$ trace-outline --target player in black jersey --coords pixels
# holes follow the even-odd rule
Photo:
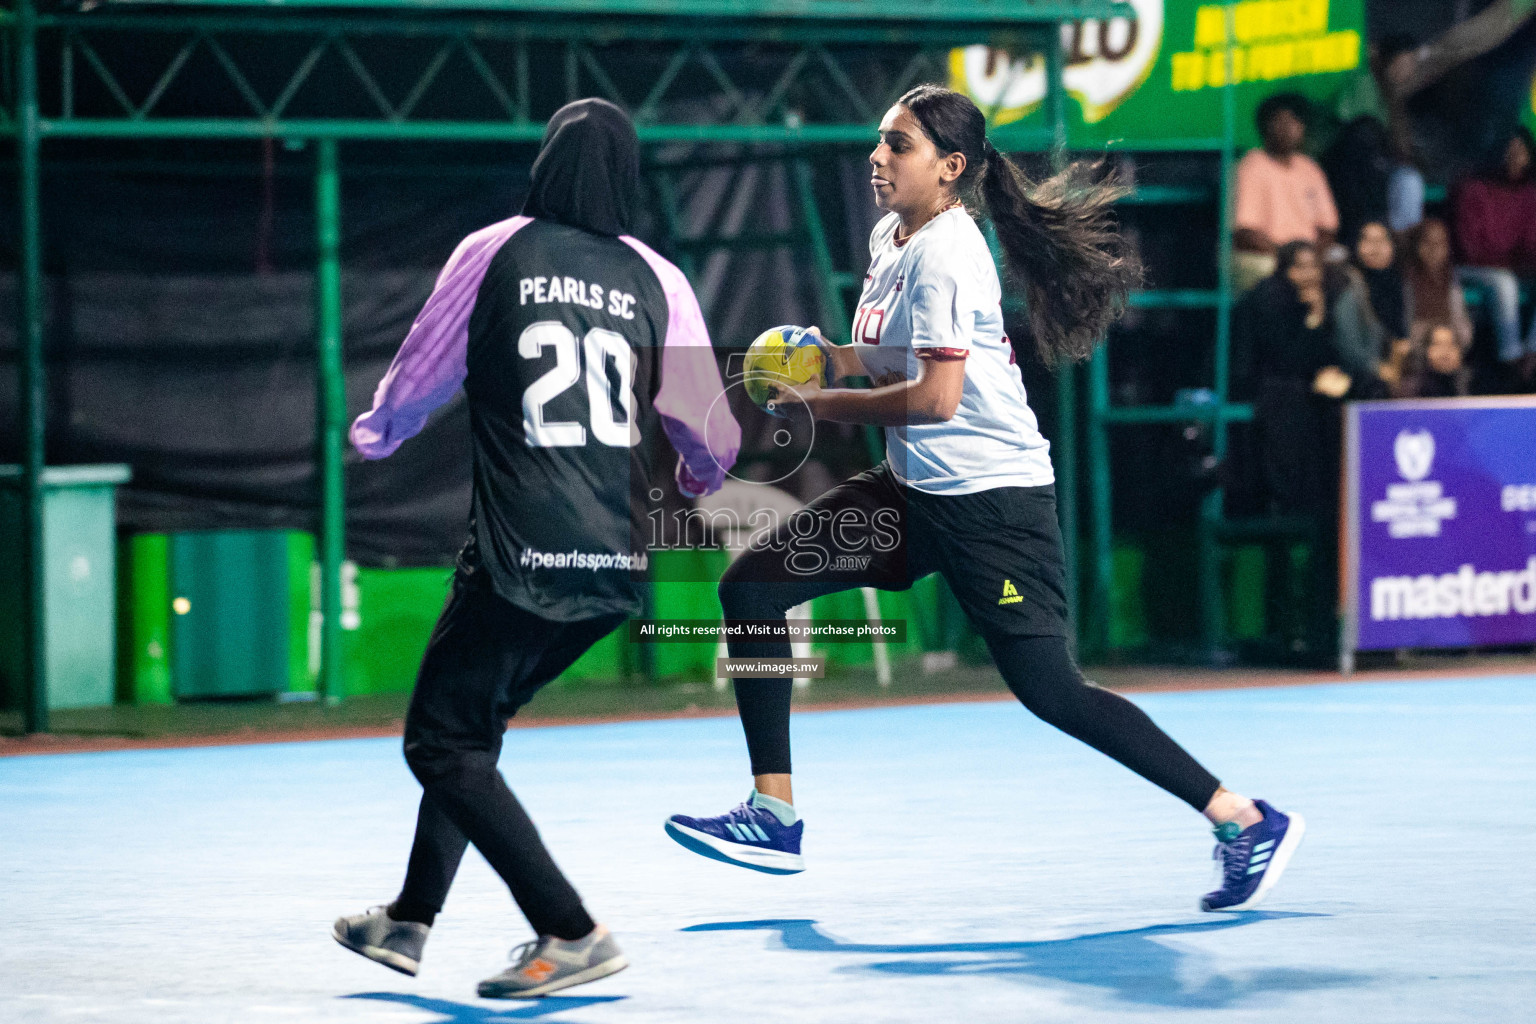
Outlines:
[[[637,530],[638,496],[648,490],[642,449],[661,430],[679,454],[676,483],[688,497],[718,490],[739,446],[739,428],[728,415],[705,416],[723,388],[698,303],[681,271],[628,234],[638,199],[639,140],[627,115],[604,100],[582,100],[560,109],[547,126],[522,214],[471,234],[455,251],[375,395],[373,407],[352,426],[352,443],[368,459],[384,458],[421,429],[429,413],[465,387],[471,414],[474,477],[471,524],[449,597],[423,658],[405,724],[404,757],[424,789],[404,886],[392,904],[336,921],[333,937],[348,949],[414,976],[429,929],[440,911],[467,844],[472,842],[505,882],[536,934],[505,971],[479,984],[482,997],[534,997],[620,971],[627,963],[608,931],[593,921],[496,767],[507,718],[640,605],[634,581],[647,561]]]

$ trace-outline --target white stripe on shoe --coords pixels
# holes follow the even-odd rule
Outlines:
[[[695,852],[741,866],[771,873],[790,874],[805,870],[802,855],[736,842],[667,820],[663,827],[674,839]],[[709,852],[705,853],[697,848],[705,847]]]
[[[1239,904],[1221,909],[1228,911],[1238,911],[1250,909],[1259,904],[1278,881],[1288,865],[1289,861],[1304,837],[1305,831],[1305,821],[1300,814],[1290,814],[1290,823],[1286,832],[1275,849],[1273,857],[1259,868],[1269,868],[1262,877],[1253,895],[1247,900]]]

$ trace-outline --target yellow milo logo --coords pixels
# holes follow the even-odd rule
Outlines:
[[[999,599],[998,604],[1003,605],[1013,604],[1021,602],[1023,598],[1009,579],[1005,579],[1003,587],[1003,596]]]
[[[1227,82],[1229,64],[1234,82],[1265,82],[1353,70],[1360,65],[1362,42],[1359,27],[1332,26],[1357,16],[1358,3],[1337,3],[1343,13],[1336,16],[1330,0],[1242,0],[1232,4],[1194,0],[1128,0],[1133,14],[1105,19],[1075,19],[1061,25],[1065,90],[1080,102],[1083,122],[1091,126],[1105,120],[1147,84],[1156,70],[1153,98],[1220,87]],[[1047,93],[1047,76],[1044,55],[1022,51],[1015,53],[980,45],[950,51],[951,87],[968,94],[996,126],[1018,121],[1041,108]]]
[[[1081,102],[1084,122],[1093,124],[1108,116],[1146,81],[1157,61],[1163,38],[1164,0],[1130,0],[1135,16],[1076,20],[1062,24],[1062,43],[1066,58],[1064,81],[1067,91]],[[984,46],[971,46],[951,52],[951,76],[953,88],[966,92],[999,125],[1022,119],[1040,106],[1046,95],[1045,59],[1038,53],[1015,56]]]

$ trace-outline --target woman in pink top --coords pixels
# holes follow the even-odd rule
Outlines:
[[[1536,141],[1523,125],[1510,134],[1502,151],[1500,163],[1494,171],[1464,180],[1456,189],[1453,203],[1455,240],[1460,262],[1457,273],[1463,282],[1481,287],[1488,296],[1498,338],[1500,362],[1514,364],[1517,375],[1527,384],[1536,379],[1536,323],[1522,335],[1519,319],[1520,278],[1536,277],[1536,182],[1532,175]]]

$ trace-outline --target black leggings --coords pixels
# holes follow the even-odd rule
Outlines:
[[[1219,787],[1219,781],[1152,721],[1135,703],[1085,680],[1062,637],[1009,637],[987,641],[992,657],[1010,690],[1038,718],[1110,757],[1157,786],[1191,805],[1196,811],[1203,811]]]
[[[1220,782],[1164,732],[1133,702],[1084,680],[1062,636],[1035,637],[1006,637],[988,641],[989,650],[1006,684],[1024,706],[1042,720],[1103,753],[1200,811],[1206,809]],[[792,773],[789,723],[792,681],[767,679],[744,679],[735,682],[736,702],[746,737],[753,775]],[[730,644],[731,657],[791,657],[789,643]],[[769,619],[769,609],[732,598],[725,618]]]
[[[1107,755],[1202,812],[1218,788],[1220,782],[1165,733],[1134,702],[1087,682],[1081,675],[1062,636],[1037,637],[1010,637],[987,641],[994,660],[1007,685],[1024,706],[1042,720]],[[735,682],[736,704],[745,731],[753,775],[792,773],[789,728],[792,681],[746,678]],[[746,652],[731,644],[731,657],[791,657],[789,644],[774,645],[762,642]],[[753,614],[740,614],[740,604],[737,612],[727,611],[727,618],[771,618],[758,607]]]
[[[788,609],[817,597],[863,586],[902,591],[923,575],[939,571],[956,593],[973,624],[984,637],[997,667],[1015,696],[1037,717],[1086,743],[1202,812],[1219,787],[1219,781],[1159,728],[1133,702],[1085,681],[1062,634],[1040,635],[1060,617],[1056,582],[1046,569],[1059,560],[1060,543],[1054,531],[1054,502],[1037,502],[1026,488],[948,498],[895,494],[883,466],[835,488],[808,508],[831,522],[845,509],[889,508],[901,537],[900,546],[876,555],[859,572],[797,568],[775,546],[788,536],[787,525],[768,544],[746,551],[723,575],[719,590],[725,620],[783,620]],[[736,679],[735,694],[754,775],[791,773],[789,724],[792,681],[772,679]],[[788,641],[729,642],[732,658],[786,658],[792,655]],[[1012,566],[1007,577],[1019,595],[1007,603],[999,601],[984,568],[1002,559]],[[843,531],[833,536],[847,547],[858,539]],[[1012,621],[1003,614],[1017,607],[1026,616]]]

